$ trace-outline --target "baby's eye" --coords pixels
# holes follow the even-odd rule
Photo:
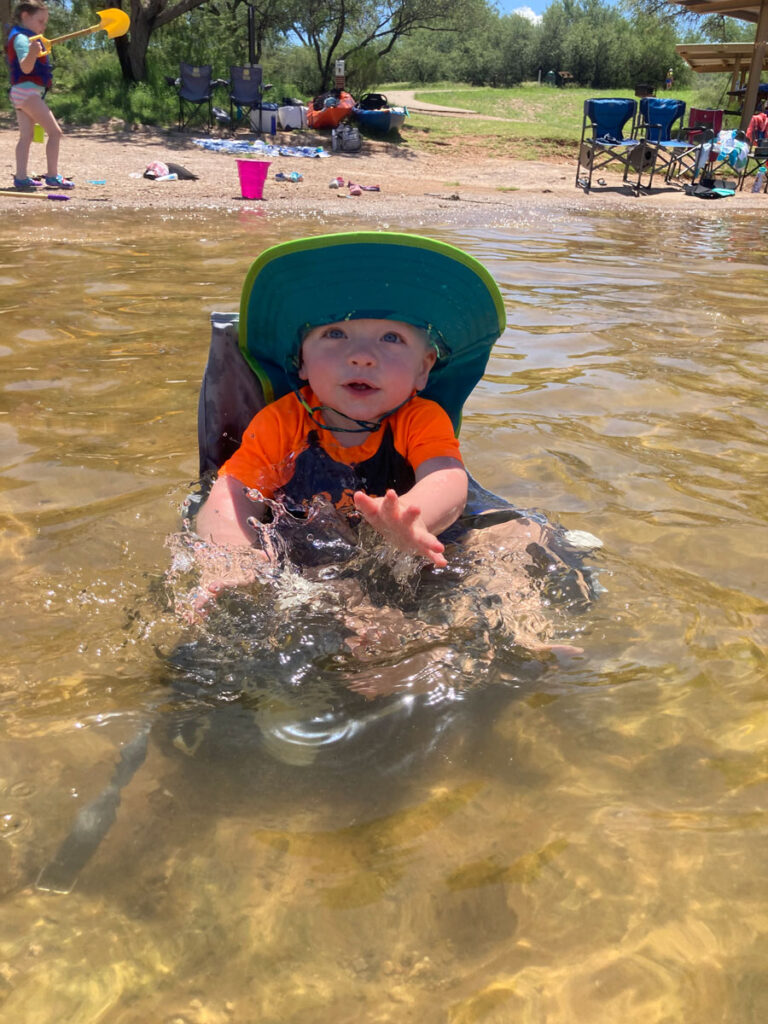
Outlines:
[[[344,332],[341,328],[333,327],[329,327],[324,331],[324,336],[333,339],[339,339],[345,336]]]
[[[382,335],[381,340],[388,343],[403,343],[403,337],[398,333],[394,331],[388,331]]]

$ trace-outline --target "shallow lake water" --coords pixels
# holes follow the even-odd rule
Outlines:
[[[281,727],[291,705],[240,701],[235,671],[229,704],[206,717],[195,703],[173,706],[169,684],[199,659],[223,672],[240,656],[252,678],[283,665],[294,702],[348,670],[323,617],[294,580],[269,593],[269,614],[250,623],[271,635],[247,643],[222,612],[203,627],[187,627],[172,613],[166,576],[183,500],[197,476],[196,405],[213,310],[236,310],[246,269],[264,246],[289,237],[354,226],[251,216],[35,218],[32,231],[0,223],[2,593],[0,597],[0,1018],[17,1022],[210,1024],[332,1021],[569,1024],[761,1023],[768,1015],[768,776],[766,387],[765,286],[768,269],[768,221],[540,213],[490,229],[433,226],[425,231],[469,250],[488,266],[504,291],[509,326],[466,410],[461,442],[468,467],[482,484],[513,502],[603,539],[593,558],[602,592],[590,607],[560,609],[557,628],[585,648],[582,656],[546,663],[503,657],[457,696],[452,675],[470,645],[469,677],[484,661],[458,626],[442,645],[369,656],[369,667],[429,678],[439,699],[364,698],[362,734],[335,718],[335,742],[302,758]],[[35,880],[69,832],[77,814],[107,788],[123,753],[150,726],[146,760],[125,783],[115,822],[67,895],[35,889]]]

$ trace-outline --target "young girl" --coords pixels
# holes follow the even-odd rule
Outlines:
[[[10,99],[17,113],[20,134],[16,149],[16,172],[14,178],[14,188],[30,190],[44,185],[28,176],[28,160],[35,124],[40,124],[47,135],[46,157],[47,169],[44,186],[70,190],[75,185],[58,173],[58,159],[62,131],[54,116],[44,101],[44,97],[52,82],[52,71],[48,56],[41,56],[42,46],[40,41],[31,37],[44,34],[49,16],[46,5],[40,0],[20,0],[15,9],[15,24],[9,33],[6,54],[10,70]]]

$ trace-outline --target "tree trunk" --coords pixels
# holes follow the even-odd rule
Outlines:
[[[124,82],[136,83],[146,80],[146,57],[149,41],[153,32],[178,17],[204,4],[208,0],[182,0],[170,6],[166,6],[166,0],[130,0],[130,9],[131,25],[129,34],[114,40]]]
[[[115,39],[116,52],[120,63],[123,80],[128,83],[142,82],[146,76],[146,54],[160,4],[153,0],[145,7],[140,0],[130,0],[130,16],[131,22],[129,34]]]
[[[7,40],[7,36],[12,26],[12,9],[11,0],[0,0],[0,23],[2,26],[3,43],[5,44]]]

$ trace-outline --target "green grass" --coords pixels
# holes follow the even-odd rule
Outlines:
[[[465,146],[481,147],[488,156],[513,156],[517,159],[538,159],[549,156],[570,158],[575,155],[581,133],[584,99],[606,97],[635,97],[632,89],[597,90],[574,87],[559,89],[527,82],[513,89],[478,88],[460,84],[442,83],[414,89],[417,100],[474,111],[481,117],[470,118],[411,113],[402,130],[403,141],[414,148],[425,149]],[[713,104],[711,83],[707,93],[693,89],[675,89],[670,95],[685,101],[687,109],[693,106],[706,107]],[[378,86],[384,92],[408,89],[407,82]],[[728,127],[737,127],[737,118],[726,119]]]

